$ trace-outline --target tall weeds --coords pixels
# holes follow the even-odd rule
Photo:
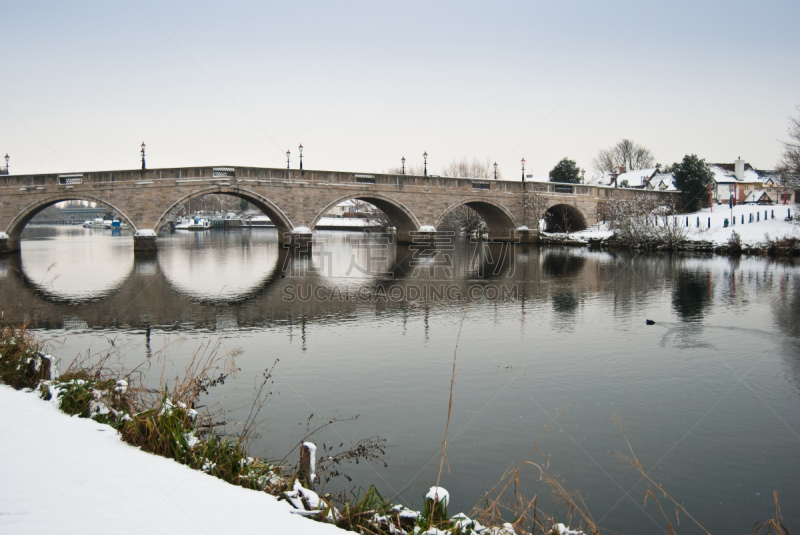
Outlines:
[[[16,389],[34,389],[41,381],[50,378],[51,364],[50,358],[43,355],[39,352],[39,346],[28,332],[25,325],[17,327],[10,325],[1,325],[0,330],[0,383],[8,384]]]

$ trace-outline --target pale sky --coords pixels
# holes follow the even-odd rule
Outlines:
[[[202,165],[284,167],[287,147],[296,168],[297,144],[303,143],[305,169],[380,172],[399,165],[401,156],[418,166],[427,150],[430,173],[463,156],[497,161],[506,178],[519,178],[521,157],[527,158],[526,172],[542,177],[565,155],[592,174],[591,161],[596,152],[627,136],[651,149],[661,164],[671,163],[692,152],[711,162],[732,162],[738,155],[760,169],[775,166],[791,115],[800,101],[800,1],[761,1],[457,2],[448,0],[301,2],[138,1],[2,2],[2,70],[0,88],[0,153],[9,153],[12,174],[138,168],[140,143],[146,141],[148,168]]]

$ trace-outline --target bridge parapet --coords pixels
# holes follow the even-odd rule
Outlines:
[[[388,186],[399,189],[414,188],[469,191],[473,193],[486,192],[519,194],[529,191],[544,193],[609,197],[629,191],[642,191],[603,186],[544,182],[527,182],[499,180],[488,178],[469,178],[330,171],[224,166],[206,166],[200,167],[165,168],[141,170],[98,171],[0,176],[0,188],[31,188],[51,186],[73,186],[81,184],[106,184],[129,183],[143,186],[157,183],[170,182],[185,184],[193,182],[226,183],[251,183],[332,186],[343,185],[376,186]],[[650,193],[671,195],[675,193],[654,191]]]
[[[376,205],[397,229],[397,239],[408,241],[411,234],[429,226],[437,228],[450,210],[466,205],[478,212],[488,226],[490,236],[507,236],[516,229],[528,228],[532,240],[538,237],[538,218],[531,215],[529,196],[541,195],[549,206],[568,205],[577,210],[588,224],[599,221],[603,205],[612,198],[638,195],[675,196],[675,193],[612,188],[590,185],[495,180],[487,178],[464,178],[333,171],[223,166],[201,166],[140,170],[100,171],[0,176],[0,232],[5,232],[6,237],[0,236],[0,251],[18,250],[20,233],[29,220],[47,206],[66,200],[87,200],[115,211],[136,232],[135,247],[143,249],[155,249],[156,235],[172,210],[195,198],[211,194],[233,195],[246,200],[269,216],[286,240],[307,239],[322,215],[345,199],[361,199]]]

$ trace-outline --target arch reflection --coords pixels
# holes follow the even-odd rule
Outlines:
[[[157,256],[159,269],[168,285],[177,293],[203,303],[216,304],[240,302],[256,295],[280,275],[286,264],[287,250],[278,244],[278,234],[275,230],[262,233],[222,232],[210,232],[172,235],[162,240],[170,242],[169,246],[160,248]]]
[[[27,229],[21,252],[17,255],[10,255],[9,260],[21,276],[24,284],[31,288],[44,299],[71,303],[92,302],[105,298],[117,292],[132,275],[134,263],[134,254],[127,240],[123,237],[111,234],[99,236],[81,228],[60,227],[42,232],[38,229]]]

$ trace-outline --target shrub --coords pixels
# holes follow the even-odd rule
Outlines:
[[[741,237],[737,232],[733,231],[731,236],[728,242],[728,246],[730,254],[737,256],[741,255],[743,251],[741,241]]]
[[[776,257],[788,257],[800,255],[800,238],[794,237],[787,237],[770,239],[768,235],[766,237],[767,253],[769,256]]]
[[[25,388],[34,389],[41,381],[50,378],[51,358],[40,354],[38,345],[27,332],[24,326],[16,328],[12,326],[3,326],[0,330],[0,382],[7,384],[18,390]]]
[[[625,246],[636,248],[659,249],[676,249],[686,241],[687,231],[675,217],[676,211],[674,206],[661,205],[658,198],[647,196],[639,196],[632,198],[616,198],[607,202],[604,208],[604,215],[610,229],[614,231],[614,239]]]

